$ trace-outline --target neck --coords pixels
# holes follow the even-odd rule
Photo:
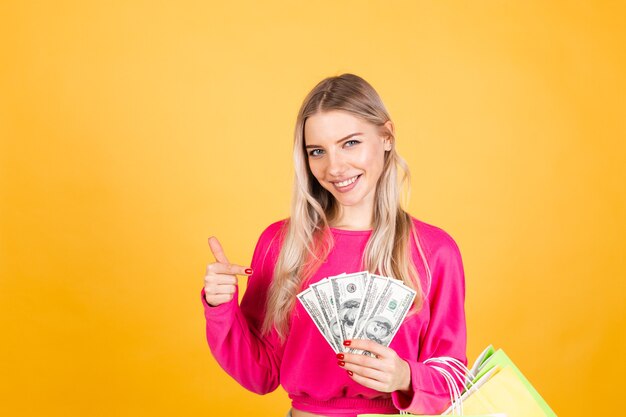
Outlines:
[[[370,230],[373,226],[373,207],[345,206],[340,206],[339,212],[335,218],[329,221],[331,227],[349,230]]]

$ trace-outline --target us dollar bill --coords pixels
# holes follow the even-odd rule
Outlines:
[[[330,329],[327,324],[316,296],[312,288],[307,288],[306,290],[297,295],[297,297],[307,312],[322,335],[329,344],[335,353],[339,352],[338,348],[335,344],[333,338],[330,333]]]
[[[337,346],[339,352],[345,351],[342,343],[340,326],[336,312],[336,306],[331,283],[328,278],[325,278],[320,281],[310,286],[312,288],[320,306],[323,316],[330,331],[330,335],[335,346]]]
[[[384,346],[388,346],[395,335],[411,307],[416,294],[414,290],[404,285],[399,280],[391,279],[384,289],[371,312],[364,322],[355,338],[364,338],[372,340]],[[365,353],[356,349],[350,349],[350,353]]]
[[[391,279],[387,277],[374,274],[369,274],[368,283],[362,304],[358,316],[357,321],[352,338],[363,338],[361,331],[366,321],[370,316],[375,306],[381,295],[391,283]],[[375,356],[367,351],[352,348],[347,350],[351,353],[361,354],[369,356]]]
[[[332,287],[335,302],[336,312],[339,322],[342,342],[352,337],[358,314],[366,288],[368,271],[330,277],[329,279]]]
[[[386,277],[370,273],[368,276],[367,285],[357,317],[356,324],[353,330],[352,338],[357,338],[362,327],[365,321],[369,316],[375,306],[376,302],[386,287],[390,284],[391,280]]]

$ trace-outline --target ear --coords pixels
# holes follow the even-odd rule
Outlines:
[[[394,136],[388,135],[384,138],[384,143],[383,141],[385,151],[389,151],[392,149]],[[393,123],[390,119],[383,125],[392,133],[390,134],[395,135],[395,132]]]

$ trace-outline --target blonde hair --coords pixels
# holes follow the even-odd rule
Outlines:
[[[273,280],[268,291],[267,308],[262,330],[265,335],[274,327],[283,342],[289,327],[289,318],[303,283],[311,277],[326,258],[334,243],[329,223],[338,213],[337,203],[331,193],[321,186],[310,170],[305,146],[304,127],[307,118],[317,113],[332,110],[342,110],[378,126],[382,133],[391,138],[391,150],[385,151],[383,172],[377,183],[373,215],[373,230],[365,248],[361,262],[364,270],[402,280],[408,286],[417,291],[413,312],[421,308],[424,296],[416,267],[411,257],[410,238],[412,233],[430,282],[430,272],[411,217],[401,206],[401,190],[404,185],[410,190],[410,174],[407,164],[396,151],[394,133],[384,125],[390,118],[382,101],[372,86],[359,76],[347,73],[338,76],[328,77],[318,83],[305,98],[298,114],[295,127],[293,152],[295,173],[290,217],[284,224],[282,246],[275,266]],[[398,184],[398,166],[404,174]]]

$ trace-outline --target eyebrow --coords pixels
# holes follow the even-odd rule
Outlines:
[[[356,132],[347,136],[336,141],[336,143],[340,143],[340,142],[350,138],[354,136],[360,135],[364,134],[360,132]],[[316,148],[320,147],[319,145],[315,145],[311,144],[312,145],[306,145],[305,148]]]

